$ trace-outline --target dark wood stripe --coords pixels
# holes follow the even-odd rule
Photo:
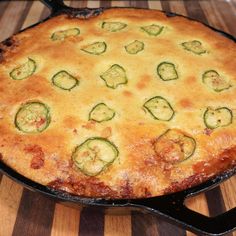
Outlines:
[[[219,13],[222,17],[226,25],[229,29],[229,33],[235,36],[236,38],[236,26],[235,28],[236,22],[236,16],[231,8],[231,7],[228,2],[222,1],[218,1],[215,5],[218,10]]]
[[[3,175],[4,174],[0,173],[0,184],[3,176]]]
[[[10,2],[8,1],[1,1],[0,4],[0,21],[2,17]]]
[[[52,225],[55,206],[55,201],[45,197],[38,193],[34,192],[24,189],[20,203],[20,206],[18,210],[16,221],[14,227],[12,236],[26,235],[35,236],[50,236],[51,232]]]
[[[28,1],[25,6],[24,10],[23,10],[16,26],[14,31],[15,33],[19,31],[21,29],[24,22],[26,18],[33,3],[32,1]]]
[[[131,1],[133,0],[129,1],[130,3],[130,7],[146,8],[149,8],[148,3],[148,1],[144,1],[140,0],[139,2],[139,0],[135,1]]]
[[[150,215],[145,215],[142,213],[136,212],[132,212],[131,216],[132,230],[132,236],[136,236],[143,235],[141,236],[157,235],[157,231],[156,220],[154,216]]]
[[[167,12],[171,12],[171,10],[169,2],[167,1],[162,0],[161,3],[162,9]]]
[[[198,1],[184,1],[184,3],[188,16],[195,19],[200,21],[206,24],[208,24],[208,21]]]
[[[159,218],[158,217],[157,225],[158,235],[163,236],[168,236],[172,235],[177,236],[186,236],[186,231],[183,229],[174,225],[175,224],[171,224],[166,221]]]
[[[211,216],[215,216],[221,214],[226,211],[226,209],[223,198],[220,188],[221,187],[217,187],[205,193],[206,198],[209,211],[209,215]]]
[[[111,7],[111,1],[104,0],[100,0],[100,7]]]
[[[104,221],[105,217],[104,216],[104,212],[100,209],[96,209],[84,208],[81,213],[80,217],[80,221],[79,236],[103,236],[104,234]]]

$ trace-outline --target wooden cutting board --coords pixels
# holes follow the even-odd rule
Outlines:
[[[132,212],[122,216],[105,214],[100,211],[86,209],[80,210],[67,207],[57,203],[37,193],[31,192],[8,178],[0,175],[0,236],[8,236],[12,235],[17,236],[73,236],[77,235],[84,236],[98,236],[102,235],[109,236],[127,236],[131,235],[138,236],[148,236],[152,235],[169,236],[180,236],[184,235],[193,236],[194,234],[151,215],[145,215],[141,213]],[[175,12],[184,15],[194,18],[236,36],[236,0],[210,0],[202,1],[192,0],[184,1],[180,0],[176,1],[104,1],[66,1],[67,4],[74,7],[96,7],[125,6],[149,8]],[[8,37],[19,30],[39,21],[45,18],[49,15],[49,10],[38,1],[4,1],[0,0],[0,41]],[[212,216],[219,214],[236,206],[236,175],[221,185],[206,193],[190,199],[188,199],[186,203],[188,207],[205,215]],[[227,235],[236,236],[236,232]]]

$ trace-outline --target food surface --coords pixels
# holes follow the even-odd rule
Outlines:
[[[110,198],[136,198],[158,196],[182,190],[198,184],[226,170],[236,167],[236,56],[236,48],[235,43],[201,24],[182,17],[167,17],[164,13],[153,10],[129,9],[110,9],[97,16],[85,20],[63,14],[52,18],[43,23],[19,33],[0,45],[0,156],[2,161],[21,174],[41,184],[80,196]]]

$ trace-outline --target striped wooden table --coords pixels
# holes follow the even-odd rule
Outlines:
[[[1,176],[0,181],[0,236],[46,236],[50,235],[55,236],[93,235],[97,236],[104,235],[120,236],[123,235],[127,236],[131,235],[140,236],[158,235],[175,236],[184,235],[193,236],[193,234],[180,228],[170,224],[156,217],[139,213],[133,213],[126,215],[119,216],[115,215],[107,215],[100,212],[86,209],[79,211],[54,202],[54,201],[43,196],[25,189],[5,176]],[[225,31],[236,36],[236,0],[206,0],[200,1],[192,0],[184,1],[180,0],[176,1],[104,1],[78,1],[66,1],[66,4],[75,7],[94,7],[127,6],[160,9],[167,11],[171,11],[191,17]],[[0,0],[0,41],[1,41],[19,30],[39,21],[45,18],[49,15],[49,10],[38,1],[4,1]],[[188,200],[186,204],[188,207],[206,215],[213,216],[230,209],[236,206],[236,175],[223,184],[208,192]],[[227,235],[236,236],[236,232]]]

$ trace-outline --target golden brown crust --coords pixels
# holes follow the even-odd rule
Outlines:
[[[234,42],[211,30],[198,22],[188,20],[182,17],[168,17],[159,11],[130,9],[110,9],[98,16],[84,20],[60,15],[14,36],[0,46],[0,134],[0,153],[3,161],[23,175],[41,184],[82,196],[114,198],[134,198],[156,196],[181,190],[192,186],[235,166],[236,158],[236,123],[235,90],[236,86],[235,61],[236,48]],[[119,157],[107,168],[95,177],[89,177],[80,172],[71,159],[75,147],[91,137],[100,137],[109,139],[119,150]],[[183,134],[193,137],[196,142],[196,149],[193,155],[183,162],[171,163],[157,155],[154,142],[169,129],[180,130]],[[19,107],[29,101],[42,101],[50,108],[51,122],[47,129],[39,134],[25,134],[14,127],[14,117]],[[168,122],[153,119],[142,107],[147,100],[155,96],[161,96],[166,98],[174,108],[175,114],[174,118]],[[229,107],[233,114],[232,124],[212,130],[206,127],[203,121],[204,110],[208,107]],[[112,89],[107,88],[99,76],[113,64],[120,64],[126,69],[128,84]],[[203,85],[201,77],[204,72],[213,68],[220,72],[231,81],[232,85],[230,89],[217,93]],[[87,120],[90,109],[102,101],[117,111],[114,119],[101,123]],[[52,85],[51,77],[60,70],[66,70],[80,81],[78,86],[70,91],[63,91]],[[27,79],[19,81],[9,78],[9,71],[24,62],[27,58],[32,58],[38,64],[35,73]],[[156,72],[157,65],[163,61],[170,61],[176,65],[180,78],[175,81],[161,81]],[[199,39],[207,49],[207,54],[197,56],[181,47],[181,42]],[[96,41],[106,41],[108,51],[98,56],[87,54],[80,50],[83,46]],[[61,41],[53,41],[49,38],[56,31],[75,27],[80,28],[80,34]],[[114,33],[107,32],[101,29],[102,21],[120,21],[128,24],[124,30]],[[128,55],[123,47],[137,38],[145,43],[145,49],[137,55]],[[150,37],[139,28],[151,24],[159,24],[165,26],[163,33],[156,37]]]

